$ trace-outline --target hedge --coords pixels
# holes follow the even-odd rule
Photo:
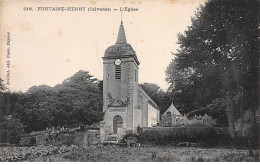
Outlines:
[[[162,127],[158,127],[156,128],[150,128],[144,129],[143,133],[140,134],[139,138],[140,142],[151,142],[159,144],[162,144],[166,142],[178,143],[181,142],[202,143],[206,143],[209,145],[215,145],[222,140],[223,141],[229,141],[230,137],[228,133],[228,130],[224,128],[222,129],[211,127]]]
[[[16,131],[0,130],[0,143],[7,143],[14,144],[18,144],[20,140],[20,134]]]

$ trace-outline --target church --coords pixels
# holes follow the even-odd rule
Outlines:
[[[140,62],[138,60],[136,53],[133,49],[131,45],[127,43],[123,22],[121,21],[117,38],[116,43],[106,49],[104,57],[102,57],[103,61],[103,112],[105,113],[103,122],[105,127],[109,132],[111,134],[118,134],[118,124],[125,132],[130,131],[136,131],[138,127],[149,127],[156,126],[160,119],[160,113],[159,109],[157,105],[151,98],[141,87],[138,83],[138,76]]]

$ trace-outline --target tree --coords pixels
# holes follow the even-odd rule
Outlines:
[[[13,113],[15,118],[20,119],[20,120],[24,126],[26,132],[37,131],[43,130],[47,127],[53,125],[53,121],[55,120],[54,116],[52,116],[52,114],[56,109],[57,98],[55,94],[53,93],[49,93],[41,91],[36,91],[32,93],[25,93],[20,96],[16,105],[14,113]]]
[[[3,81],[0,77],[0,141],[1,143],[5,143],[8,142],[12,144],[16,144],[19,142],[20,138],[20,133],[24,132],[23,131],[23,126],[19,120],[12,117],[12,114],[14,110],[14,106],[20,94],[21,93],[12,93],[5,90],[7,89],[3,83]]]
[[[244,112],[248,110],[252,111],[251,120],[251,126],[256,125],[255,116],[256,112],[259,107],[259,44],[257,38],[259,34],[258,30],[259,22],[259,1],[255,0],[250,1],[246,0],[242,0],[238,1],[234,0],[210,0],[205,5],[200,7],[192,21],[192,25],[182,34],[178,34],[178,41],[180,48],[176,54],[176,58],[172,61],[167,69],[167,81],[172,84],[170,88],[174,95],[183,107],[185,112],[202,109],[216,100],[220,98],[226,100],[227,110],[226,115],[228,116],[229,126],[231,126],[231,132],[234,132],[234,124],[237,113],[239,118],[243,118]],[[239,103],[241,108],[234,108],[236,98],[242,99]]]
[[[100,91],[103,91],[103,80],[102,80],[98,82],[98,86]]]
[[[0,77],[0,121],[1,123],[4,119],[4,115],[6,111],[6,105],[4,93],[3,93],[5,89],[3,82],[3,81]]]
[[[63,98],[69,98],[69,100],[72,104],[73,110],[72,115],[74,116],[78,123],[85,124],[92,124],[99,121],[103,120],[103,118],[104,114],[102,109],[103,105],[103,92],[100,88],[101,81],[99,81],[87,72],[85,71],[79,71],[71,77],[67,79],[63,82],[59,88],[61,88],[60,91]]]
[[[23,132],[23,126],[19,120],[11,117],[12,118],[5,118],[5,120],[4,121],[0,123],[0,133],[1,139],[0,137],[0,142],[3,143],[9,142],[11,144],[18,144],[20,139],[20,137]]]
[[[5,88],[3,82],[3,81],[0,77],[0,93],[2,93],[3,92]]]
[[[62,84],[59,84],[54,87],[50,87],[45,85],[38,86],[34,86],[28,89],[28,91],[21,96],[18,100],[16,106],[14,114],[16,118],[20,119],[24,125],[27,132],[34,131],[42,130],[48,127],[67,126],[71,126],[75,124],[91,124],[103,120],[103,116],[104,114],[102,110],[103,102],[102,92],[98,86],[99,81],[92,76],[86,71],[79,71],[71,77],[63,81]]]

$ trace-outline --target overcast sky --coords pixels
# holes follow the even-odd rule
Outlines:
[[[11,41],[10,52],[10,84],[8,87],[13,91],[25,91],[30,87],[34,85],[44,85],[54,86],[59,83],[68,78],[80,70],[85,70],[98,79],[102,80],[103,74],[102,57],[107,47],[115,43],[121,19],[120,11],[112,11],[121,7],[134,7],[139,9],[135,12],[123,12],[123,18],[127,41],[132,46],[136,53],[140,62],[139,71],[139,83],[149,82],[157,84],[164,90],[168,88],[165,71],[170,62],[173,57],[171,52],[175,52],[178,47],[177,43],[177,33],[183,33],[191,23],[191,18],[200,4],[204,4],[204,0],[177,0],[173,1],[159,0],[137,1],[133,2],[129,1],[95,1],[81,1],[69,0],[57,1],[39,0],[35,1],[13,0],[3,0],[0,9],[0,26],[1,36],[6,36],[7,32],[10,32]],[[87,7],[101,7],[112,8],[111,12],[99,11],[95,12],[65,11],[37,11],[37,7],[64,7]],[[1,64],[0,77],[6,81],[6,73],[8,69],[5,64],[7,51],[6,38],[1,37]],[[34,11],[24,11],[24,7],[32,7]]]

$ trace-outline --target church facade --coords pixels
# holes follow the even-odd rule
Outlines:
[[[139,62],[136,54],[131,45],[127,43],[126,37],[122,20],[120,25],[116,43],[106,49],[105,54],[103,58],[103,111],[105,112],[104,121],[104,125],[110,132],[110,134],[117,134],[118,126],[119,123],[124,130],[136,131],[137,127],[150,127],[156,125],[159,121],[160,117],[159,109],[157,105],[150,97],[141,87],[138,83],[138,76],[140,62]]]

